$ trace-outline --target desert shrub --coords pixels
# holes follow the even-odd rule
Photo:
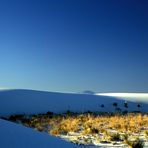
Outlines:
[[[143,148],[144,146],[144,142],[138,138],[136,140],[132,141],[127,140],[127,144],[132,148]]]
[[[115,101],[113,104],[114,107],[117,107],[118,105]]]
[[[94,134],[98,134],[99,132],[100,131],[96,128],[91,128],[91,133]]]
[[[40,126],[37,126],[36,129],[41,132],[45,130],[44,127]]]
[[[15,121],[13,122],[17,121],[17,118],[13,115],[11,115],[9,118],[10,121]]]
[[[105,107],[103,103],[101,106],[101,108],[104,108]]]
[[[60,135],[60,131],[59,128],[55,127],[56,128],[52,128],[52,129],[48,131],[48,133],[54,136],[59,136]]]
[[[121,113],[124,115],[125,115],[129,112],[126,110],[125,110]]]
[[[93,112],[89,110],[84,113],[85,114],[93,114]]]
[[[117,107],[115,110],[119,113],[121,113],[122,109],[121,111],[121,108]]]
[[[77,115],[77,113],[69,110],[67,110],[64,114],[67,116],[73,116]]]
[[[16,121],[21,120],[23,119],[25,115],[21,114],[17,114],[15,115],[11,115],[8,120],[16,122]]]
[[[126,108],[128,108],[128,103],[126,101],[124,104],[125,109]]]
[[[125,142],[123,143],[128,143],[128,141],[129,135],[125,133],[126,134],[121,135],[121,139]]]
[[[49,111],[45,114],[50,118],[52,118],[54,114],[54,113]]]
[[[6,117],[0,117],[0,119],[6,120],[10,120]]]
[[[121,138],[119,133],[108,133],[108,137],[110,141],[121,141]]]
[[[60,131],[64,133],[73,132],[77,131],[77,128],[79,123],[79,119],[77,118],[72,117],[68,117],[68,118],[65,119],[65,118],[58,124],[56,125],[58,126]]]
[[[145,133],[146,138],[148,138],[148,130],[146,130]]]
[[[21,121],[23,125],[24,124],[26,126],[30,126],[31,122],[31,120],[27,118],[23,118]]]

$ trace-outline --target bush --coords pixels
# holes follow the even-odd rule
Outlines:
[[[19,120],[21,120],[25,117],[24,116],[23,114],[17,114],[15,115],[11,115],[8,120],[15,122]]]
[[[118,105],[115,101],[113,104],[114,107],[117,107]]]
[[[45,114],[50,118],[52,118],[54,114],[54,113],[49,111]]]
[[[148,130],[146,130],[145,133],[146,138],[148,138]]]
[[[132,141],[127,140],[127,144],[132,148],[143,148],[144,146],[144,142],[138,138],[136,140]]]
[[[59,136],[60,134],[60,130],[57,128],[51,128],[53,129],[49,130],[49,134],[53,135],[54,136]]]
[[[101,106],[101,108],[104,108],[105,107],[103,103]]]
[[[126,101],[124,104],[125,109],[126,108],[128,108],[128,103]]]
[[[112,141],[121,141],[120,134],[118,133],[110,133],[109,136],[109,140]]]
[[[96,128],[91,128],[91,133],[94,134],[99,134],[99,130]]]

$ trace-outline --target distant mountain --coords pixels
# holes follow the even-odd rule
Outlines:
[[[91,95],[95,94],[95,92],[88,90],[86,90],[81,93],[88,94],[93,94]]]

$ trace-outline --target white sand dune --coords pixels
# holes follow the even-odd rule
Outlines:
[[[32,129],[24,127],[25,126],[15,124],[8,121],[5,121],[0,119],[0,148],[75,148],[79,147],[75,145],[62,140],[51,136],[46,133],[44,133],[38,132]]]
[[[96,95],[102,96],[106,96],[118,98],[127,100],[132,101],[139,102],[148,103],[148,93],[97,93]]]
[[[135,94],[87,94],[65,93],[49,92],[29,90],[21,90],[0,90],[0,116],[4,116],[14,114],[22,114],[20,113],[26,114],[43,113],[48,111],[57,112],[63,112],[68,110],[80,112],[87,111],[100,111],[111,112],[115,111],[115,106],[114,108],[113,103],[117,103],[119,108],[124,111],[125,110],[124,103],[126,99],[128,102],[128,111],[134,111],[138,110],[148,112],[148,99],[147,95],[141,94],[136,94],[137,97],[135,97]],[[31,129],[6,121],[0,120],[0,148],[75,148],[79,146],[77,146],[62,140],[52,137],[45,133],[40,133]],[[137,107],[137,104],[140,104],[140,108]],[[104,108],[101,107],[102,104],[104,104]]]
[[[135,99],[132,99],[136,97],[131,94],[132,98],[130,97],[128,98],[126,93],[125,96],[118,94],[118,96],[115,95],[113,96],[109,94],[95,94],[97,95],[89,94],[85,94],[67,93],[47,92],[43,91],[25,90],[17,89],[19,90],[6,90],[0,91],[0,116],[6,115],[23,113],[26,114],[40,113],[44,113],[48,111],[57,112],[64,112],[68,110],[80,112],[88,111],[102,111],[111,112],[115,111],[115,107],[113,105],[114,102],[117,102],[120,109],[124,111],[125,109],[124,104],[125,100],[128,100],[128,106],[129,104],[128,110],[131,111],[135,111],[140,109],[137,106],[137,104],[141,104],[140,111],[148,112],[148,100],[147,96],[143,100],[143,94],[138,94],[139,98]],[[102,104],[104,104],[104,108],[101,107]],[[130,95],[129,93],[128,96]]]

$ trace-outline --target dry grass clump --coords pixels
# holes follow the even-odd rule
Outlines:
[[[27,126],[42,130],[41,129],[41,127],[46,128],[49,130],[53,129],[60,130],[59,134],[60,133],[77,132],[81,132],[84,134],[94,134],[103,133],[107,130],[114,130],[120,133],[125,133],[125,132],[129,134],[136,133],[140,133],[143,127],[144,129],[148,128],[148,116],[147,114],[143,115],[139,113],[131,113],[124,115],[120,114],[116,114],[110,115],[111,114],[101,115],[86,114],[74,115],[54,115],[50,116],[46,114],[47,115],[38,115],[25,119],[25,117],[23,116],[11,116],[10,120],[11,118],[13,121],[20,120],[24,124]]]
[[[27,126],[32,127],[40,131],[46,131],[52,135],[56,136],[65,135],[66,135],[72,132],[77,133],[79,133],[84,137],[91,135],[100,139],[100,141],[123,141],[131,147],[134,148],[141,148],[143,144],[143,142],[137,138],[133,141],[134,140],[130,140],[129,135],[140,135],[141,131],[145,131],[145,134],[147,138],[148,136],[148,114],[134,113],[123,114],[119,113],[111,114],[97,114],[99,115],[93,114],[72,114],[70,111],[68,114],[58,115],[53,114],[50,112],[47,114],[43,115],[35,115],[28,118],[25,118],[25,116],[13,116],[10,118],[14,121],[18,121],[16,120],[22,121],[23,124]]]
[[[146,138],[148,138],[148,130],[146,130],[145,133]]]
[[[110,133],[108,134],[109,138],[109,141],[122,141],[121,135],[118,133]]]
[[[120,132],[136,133],[139,133],[140,132],[142,127],[144,127],[148,126],[148,122],[147,120],[148,116],[147,115],[143,116],[142,114],[129,114],[125,115],[116,115],[112,117],[110,117],[108,118],[110,122],[109,121],[108,128],[110,129],[114,129],[119,131]]]
[[[132,141],[128,140],[126,144],[131,148],[143,148],[144,146],[144,142],[138,138]]]
[[[70,117],[63,119],[65,118],[63,118],[58,125],[60,131],[61,129],[62,133],[68,133],[69,131],[72,132],[76,132],[78,129],[79,122],[79,118],[73,118],[75,117],[68,118]]]
[[[48,132],[50,134],[54,136],[59,136],[60,134],[60,130],[59,129],[55,127],[55,128],[50,129]]]

